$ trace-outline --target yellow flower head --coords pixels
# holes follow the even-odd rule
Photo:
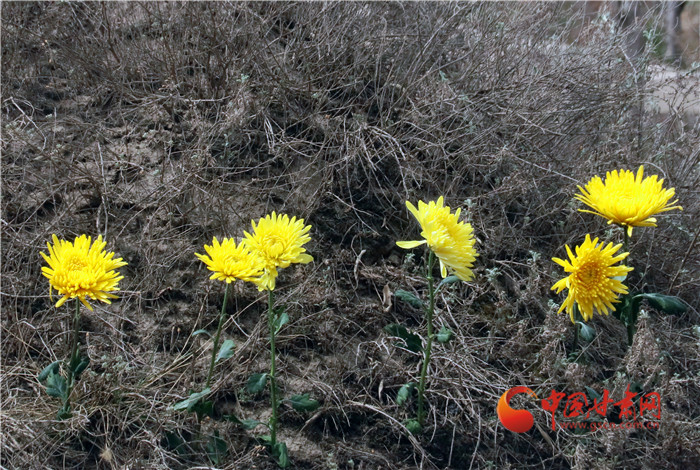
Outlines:
[[[566,248],[570,261],[566,261],[558,258],[552,258],[554,262],[564,267],[565,271],[571,274],[555,283],[551,289],[559,293],[565,288],[569,289],[568,295],[558,312],[566,309],[574,323],[574,304],[578,304],[581,315],[586,322],[592,318],[594,308],[601,314],[607,314],[614,308],[612,303],[618,303],[617,294],[628,294],[628,289],[621,281],[633,268],[622,265],[612,266],[627,257],[630,253],[624,253],[614,256],[622,245],[614,245],[610,242],[605,248],[602,243],[598,246],[598,237],[591,241],[590,235],[586,235],[584,243],[575,248],[575,257],[567,244]]]
[[[237,246],[234,238],[224,238],[221,245],[215,236],[211,246],[204,245],[205,250],[209,256],[196,253],[194,255],[206,264],[209,270],[215,272],[209,279],[216,279],[230,283],[238,279],[250,282],[257,282],[263,273],[264,265],[261,259],[251,252],[244,240]]]
[[[286,268],[292,263],[301,263],[305,264],[313,261],[313,257],[306,253],[306,249],[301,246],[311,240],[308,235],[311,225],[304,226],[304,219],[289,218],[286,214],[278,215],[274,212],[259,220],[258,225],[252,220],[253,234],[245,232],[246,241],[251,250],[262,259],[264,267],[264,273],[258,283],[259,290],[269,289],[274,291],[276,278],[278,274],[277,268]]]
[[[63,297],[55,304],[58,308],[69,299],[77,297],[89,310],[93,310],[87,301],[86,297],[110,304],[110,300],[118,296],[109,293],[118,289],[118,282],[123,278],[115,269],[126,265],[122,258],[114,259],[114,252],[107,253],[103,250],[107,243],[102,241],[101,234],[92,245],[90,236],[82,235],[75,238],[74,243],[64,240],[60,240],[53,234],[53,246],[47,242],[49,256],[42,252],[42,256],[50,267],[42,267],[42,274],[49,279],[51,290],[55,289]]]
[[[440,260],[441,274],[443,278],[447,277],[447,268],[454,272],[460,280],[469,281],[473,278],[472,266],[478,255],[474,247],[475,241],[472,227],[469,223],[459,222],[460,208],[453,214],[448,206],[443,206],[443,196],[436,201],[431,201],[427,204],[422,201],[418,201],[418,209],[406,200],[406,206],[418,221],[422,229],[421,236],[425,239],[418,241],[397,241],[398,246],[405,249],[411,249],[426,243]]]
[[[658,180],[657,175],[643,178],[643,166],[640,166],[636,175],[632,171],[624,170],[607,172],[605,182],[598,176],[593,177],[584,187],[578,186],[581,194],[574,196],[594,210],[581,209],[580,211],[599,215],[608,219],[609,223],[614,223],[627,227],[627,233],[631,237],[633,227],[656,226],[656,220],[653,216],[658,213],[676,209],[682,210],[681,206],[671,206],[678,201],[668,202],[675,196],[675,188],[663,189],[663,179]]]

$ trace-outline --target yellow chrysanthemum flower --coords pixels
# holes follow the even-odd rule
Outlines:
[[[584,187],[578,186],[581,194],[574,196],[594,210],[579,209],[581,211],[602,216],[612,223],[627,227],[627,233],[631,237],[633,227],[656,226],[656,220],[653,216],[658,213],[676,209],[682,210],[681,206],[671,206],[678,201],[668,202],[675,196],[675,188],[663,189],[663,179],[658,180],[657,174],[643,179],[643,166],[639,167],[636,177],[632,171],[624,170],[607,172],[605,182],[598,176],[593,177]]]
[[[621,244],[613,246],[612,242],[603,248],[603,242],[598,246],[598,237],[591,241],[590,235],[586,235],[584,243],[575,248],[575,257],[567,244],[566,248],[570,261],[554,258],[552,260],[563,267],[570,275],[556,282],[551,289],[559,293],[565,288],[569,289],[568,295],[558,312],[566,309],[574,323],[574,304],[578,304],[581,315],[586,322],[592,318],[594,308],[601,314],[608,314],[610,310],[614,309],[612,303],[618,303],[617,294],[628,294],[628,289],[621,281],[633,268],[622,265],[612,266],[627,257],[630,253],[614,254],[621,248]]]
[[[89,310],[93,310],[87,301],[86,297],[108,303],[117,296],[109,293],[118,289],[118,282],[124,277],[114,270],[127,264],[121,258],[113,259],[114,252],[107,253],[103,250],[107,243],[102,241],[102,235],[98,236],[94,244],[91,244],[91,237],[84,235],[75,238],[74,243],[64,240],[60,240],[53,234],[53,246],[47,242],[49,256],[42,252],[42,256],[50,267],[42,267],[42,274],[49,279],[50,287],[63,296],[56,304],[58,308],[69,299],[77,297]]]
[[[276,278],[278,274],[277,268],[286,268],[292,263],[301,263],[305,264],[313,261],[313,257],[305,253],[306,249],[301,246],[311,240],[308,235],[311,225],[304,226],[304,219],[289,218],[286,214],[278,215],[274,212],[259,220],[258,225],[252,220],[253,234],[244,231],[248,247],[263,260],[264,272],[258,283],[259,290],[269,289],[274,291]]]
[[[473,273],[471,269],[475,260],[478,255],[474,247],[475,241],[473,234],[473,229],[470,224],[458,221],[461,209],[452,214],[449,206],[442,205],[444,200],[442,196],[436,201],[431,201],[427,204],[422,201],[418,201],[418,208],[406,200],[406,205],[410,212],[415,216],[422,228],[421,236],[425,239],[418,241],[397,241],[398,246],[405,249],[411,249],[426,243],[440,261],[441,274],[443,278],[447,277],[447,268],[464,281],[469,281],[473,279]]]
[[[230,283],[238,279],[250,282],[257,282],[263,273],[264,265],[261,259],[251,252],[244,239],[237,246],[234,238],[224,238],[221,245],[215,236],[211,246],[204,245],[205,250],[209,256],[196,253],[194,255],[207,265],[208,269],[215,273],[209,278],[223,281]]]

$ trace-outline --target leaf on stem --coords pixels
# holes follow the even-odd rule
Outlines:
[[[274,324],[275,334],[275,335],[279,333],[284,325],[288,323],[289,322],[289,318],[288,314],[284,311],[283,311],[277,315],[276,316]]]
[[[460,281],[459,277],[455,275],[450,275],[443,279],[438,285],[435,291],[436,293],[442,286],[452,284]]]
[[[449,329],[448,329],[444,326],[442,326],[436,337],[438,342],[442,343],[446,343],[451,340],[453,336],[453,332]]]
[[[70,404],[67,403],[57,411],[57,420],[62,420],[70,418],[72,416]]]
[[[215,362],[217,363],[222,360],[225,360],[233,356],[234,352],[235,344],[233,340],[227,338],[222,344],[216,357]]]
[[[594,328],[586,324],[585,322],[577,321],[576,324],[578,324],[580,328],[579,332],[580,336],[583,340],[587,342],[591,342],[595,337],[596,333]]]
[[[64,398],[67,392],[67,385],[65,380],[60,374],[56,373],[49,373],[49,374],[46,380],[46,390],[47,394],[53,397],[60,398]]]
[[[293,395],[289,400],[292,406],[296,411],[303,412],[312,412],[320,407],[320,403],[316,399],[311,399],[308,393],[298,395]]]
[[[647,293],[645,294],[640,294],[634,297],[634,299],[646,299],[653,308],[657,310],[662,311],[667,314],[674,315],[679,315],[687,311],[687,305],[678,297],[653,293]]]
[[[213,418],[213,401],[209,400],[201,400],[193,405],[189,411],[194,412],[197,416],[198,420],[200,421],[206,416]]]
[[[621,297],[621,303],[617,304],[615,309],[612,314],[625,325],[635,324],[641,304],[642,297],[638,295],[634,296],[630,295],[625,295]]]
[[[277,442],[271,446],[271,452],[273,457],[281,468],[287,468],[290,464],[286,443],[282,442]]]
[[[89,365],[90,361],[89,357],[82,357],[84,358],[80,358],[80,362],[75,366],[74,373],[75,379],[77,380],[87,367]]]
[[[188,411],[193,411],[193,409],[201,399],[206,397],[210,394],[211,390],[210,388],[205,388],[203,391],[189,394],[191,395],[188,398],[177,403],[171,406],[171,410],[181,410],[185,409]]]
[[[39,374],[37,378],[39,382],[43,382],[47,379],[49,375],[54,374],[58,374],[60,362],[62,362],[59,360],[53,362],[44,368]]]
[[[422,350],[422,344],[420,336],[409,331],[403,325],[397,324],[391,324],[384,327],[384,331],[393,336],[401,338],[404,342],[408,350],[418,353]]]
[[[404,422],[404,425],[408,430],[411,434],[416,435],[420,433],[422,429],[421,425],[417,419],[409,419]]]
[[[397,405],[403,405],[407,401],[415,387],[415,382],[410,382],[404,385],[398,390],[396,401]]]
[[[191,336],[197,336],[201,334],[205,334],[210,337],[211,337],[211,335],[207,330],[203,329],[199,329],[199,330],[194,331]]]
[[[256,373],[251,375],[248,381],[246,386],[246,390],[250,393],[258,393],[262,391],[265,387],[267,382],[268,374],[266,373]]]
[[[412,293],[405,290],[397,290],[394,295],[397,298],[403,301],[416,308],[424,308],[423,302],[419,299]]]

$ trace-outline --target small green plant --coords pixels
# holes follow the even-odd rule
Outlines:
[[[252,253],[244,241],[237,245],[234,238],[224,238],[220,244],[215,236],[211,245],[204,245],[207,255],[194,253],[214,274],[209,278],[226,282],[223,302],[215,335],[204,389],[192,391],[188,397],[172,406],[172,410],[185,410],[196,414],[199,430],[202,420],[206,417],[213,417],[213,401],[208,399],[211,392],[211,383],[215,365],[233,356],[235,345],[233,339],[228,339],[219,345],[222,330],[226,317],[226,309],[231,283],[240,280],[256,283],[263,274],[263,265],[258,256]],[[215,430],[214,434],[210,436],[206,444],[206,452],[213,464],[218,464],[220,460],[227,452],[226,445]],[[203,334],[210,335],[206,330],[201,329],[192,333],[193,337]]]
[[[386,325],[385,331],[403,340],[406,349],[423,355],[418,384],[410,382],[402,386],[397,395],[397,404],[402,405],[406,403],[414,390],[417,390],[417,411],[416,418],[407,420],[404,424],[411,433],[415,434],[421,431],[425,423],[426,413],[424,396],[433,341],[436,340],[440,343],[447,343],[453,337],[453,332],[443,326],[436,334],[434,330],[433,319],[435,311],[435,295],[442,286],[459,281],[468,281],[473,278],[472,267],[477,255],[474,245],[475,241],[471,224],[458,221],[461,209],[452,214],[449,207],[443,205],[443,196],[436,201],[431,201],[427,204],[420,200],[417,208],[407,200],[406,204],[410,212],[415,216],[422,228],[421,236],[425,239],[417,241],[398,241],[397,246],[406,249],[412,249],[422,245],[427,245],[426,265],[426,279],[428,283],[428,300],[427,304],[408,291],[398,289],[395,294],[397,298],[425,312],[426,328],[425,346],[420,336],[397,324]],[[443,280],[436,286],[433,275],[438,259]],[[448,276],[448,269],[456,274]]]
[[[226,281],[224,299],[214,340],[204,390],[192,392],[189,397],[171,406],[175,410],[185,410],[196,413],[199,422],[206,416],[213,417],[213,402],[209,399],[213,372],[217,363],[232,357],[235,346],[233,340],[227,339],[219,346],[221,332],[225,319],[230,283],[238,279],[254,283],[260,291],[267,291],[267,316],[270,344],[270,368],[268,372],[251,374],[244,390],[252,395],[262,392],[269,383],[272,413],[267,423],[252,419],[241,419],[233,415],[225,415],[224,419],[238,424],[248,431],[264,424],[271,433],[259,438],[268,448],[280,467],[284,468],[290,465],[286,444],[277,440],[278,414],[281,403],[276,378],[276,337],[289,321],[289,316],[283,307],[275,307],[274,292],[279,269],[287,267],[293,263],[308,263],[314,260],[302,246],[311,239],[308,235],[311,226],[305,226],[303,219],[290,218],[286,215],[278,215],[274,212],[256,223],[252,221],[253,233],[244,232],[245,237],[237,246],[234,239],[225,238],[220,245],[215,236],[211,246],[204,245],[208,255],[195,254],[214,273],[210,278]],[[206,452],[213,464],[218,464],[227,451],[225,443],[216,430],[206,442]],[[319,402],[305,394],[291,396],[287,401],[296,411],[313,411],[320,406]],[[204,330],[196,330],[192,335],[209,334]],[[170,440],[176,440],[171,432]]]
[[[303,219],[290,218],[286,215],[278,215],[274,212],[259,220],[258,224],[252,223],[253,233],[245,232],[246,241],[257,256],[263,261],[264,273],[257,282],[259,290],[267,290],[268,306],[268,326],[270,342],[270,368],[268,373],[256,373],[251,376],[246,387],[248,392],[253,393],[261,392],[269,381],[272,412],[270,421],[266,424],[270,431],[269,435],[262,438],[280,467],[285,468],[290,464],[286,443],[277,440],[278,413],[280,404],[276,375],[276,338],[283,326],[289,322],[289,317],[283,307],[275,308],[274,291],[279,268],[284,268],[293,263],[310,263],[313,259],[302,246],[310,240],[308,233],[312,226],[305,226]],[[288,400],[294,409],[301,411],[314,411],[320,404],[305,394],[293,396]],[[242,424],[247,427],[254,427],[261,423],[251,420]]]
[[[43,384],[48,395],[62,399],[62,405],[57,414],[59,420],[69,418],[72,414],[71,397],[75,384],[89,364],[89,358],[81,356],[79,351],[80,311],[81,302],[91,311],[93,310],[86,299],[99,300],[108,304],[116,296],[110,293],[118,289],[118,283],[122,278],[115,269],[127,265],[121,258],[113,259],[114,253],[104,251],[106,244],[99,235],[93,245],[91,238],[84,235],[75,238],[73,243],[59,239],[53,234],[53,245],[47,243],[49,254],[40,253],[50,267],[42,267],[42,274],[49,279],[50,290],[56,289],[61,296],[55,306],[59,307],[71,298],[75,298],[75,308],[72,324],[71,350],[69,358],[65,365],[65,378],[61,371],[61,361],[55,361],[43,369],[38,376],[39,382]]]

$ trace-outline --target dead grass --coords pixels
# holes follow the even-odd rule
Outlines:
[[[630,63],[622,54],[623,37],[602,20],[580,29],[576,12],[561,4],[435,3],[9,3],[2,6],[2,457],[3,468],[211,468],[205,455],[175,451],[167,438],[196,436],[195,419],[167,409],[201,383],[210,345],[192,331],[214,327],[223,296],[222,286],[211,283],[193,253],[215,235],[241,235],[253,220],[273,210],[302,216],[313,226],[311,248],[315,263],[283,272],[278,295],[293,317],[278,343],[282,395],[310,392],[323,406],[309,417],[282,406],[281,431],[297,468],[692,468],[700,463],[698,315],[700,301],[698,119],[679,105],[662,110],[642,105],[648,98],[685,89],[683,75],[662,80],[648,76],[653,57]],[[607,234],[605,222],[578,212],[572,194],[595,173],[642,164],[674,187],[685,211],[662,216],[657,229],[640,229],[631,252],[636,268],[629,281],[634,289],[680,295],[692,308],[681,317],[666,317],[649,309],[632,348],[623,347],[624,332],[611,317],[593,319],[598,335],[578,363],[567,360],[573,333],[567,317],[555,315],[557,298],[548,289],[560,274],[550,259],[588,233]],[[455,341],[435,349],[428,388],[429,430],[417,439],[408,435],[401,423],[408,413],[394,403],[399,386],[418,377],[418,358],[396,347],[381,328],[396,321],[421,331],[421,313],[394,299],[392,308],[384,310],[384,288],[425,290],[417,260],[410,260],[394,243],[417,235],[403,202],[440,196],[466,212],[480,242],[476,281],[442,291],[436,322],[455,330]],[[77,391],[80,405],[73,419],[55,422],[56,400],[46,396],[35,376],[45,365],[66,355],[69,313],[50,302],[38,254],[52,233],[67,238],[83,233],[104,235],[110,247],[128,262],[119,302],[84,315],[82,343],[92,362]],[[549,416],[533,409],[537,428],[523,435],[504,430],[495,416],[496,399],[508,388],[523,383],[545,397],[552,388],[572,394],[587,386],[619,398],[632,380],[660,393],[665,403],[659,431],[601,431],[581,435],[548,428]],[[268,396],[248,396],[242,391],[249,374],[265,370],[267,356],[262,300],[254,289],[238,285],[223,334],[237,342],[236,356],[219,368],[213,387],[217,413],[260,419],[267,410]],[[218,429],[231,452],[219,468],[275,468],[249,432],[219,420],[203,424],[204,431]]]

